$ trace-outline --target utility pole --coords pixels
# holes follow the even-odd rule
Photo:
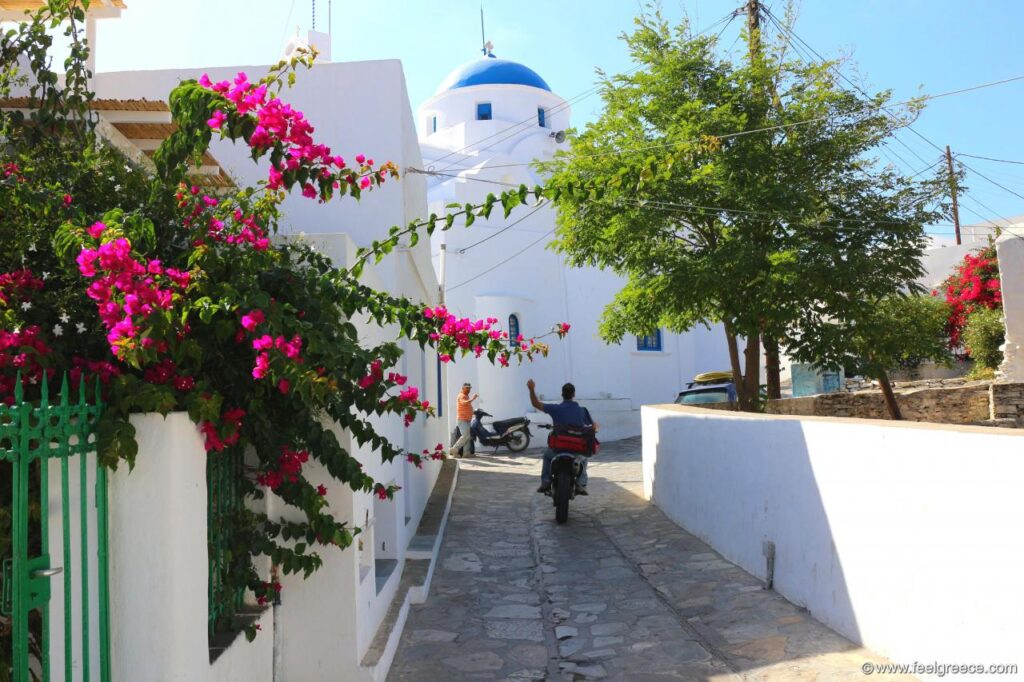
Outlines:
[[[757,403],[760,384],[760,372],[761,342],[764,347],[766,390],[768,399],[781,399],[780,362],[780,352],[778,340],[769,333],[764,333],[762,322],[762,334],[756,333],[747,338],[744,353],[744,383],[741,401],[753,405]],[[747,0],[746,7],[750,65],[756,68],[762,61],[761,28],[761,8],[759,0]],[[765,85],[763,92],[756,93],[764,96],[763,108],[751,124],[754,128],[762,126],[773,101],[778,99],[774,94],[774,84],[769,80]]]
[[[746,7],[747,18],[748,20],[749,48],[752,61],[760,52],[760,5],[759,0],[748,0]]]
[[[955,232],[956,244],[961,246],[961,234],[958,210],[958,199],[957,201],[958,190],[950,146],[946,145],[946,158],[949,176],[949,180],[952,202],[952,209]]]

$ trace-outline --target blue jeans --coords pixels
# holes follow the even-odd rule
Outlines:
[[[551,468],[552,462],[557,453],[548,447],[543,454],[542,472],[541,475],[542,484],[551,484]],[[580,474],[577,478],[577,484],[581,486],[586,487],[588,481],[587,466],[587,458],[582,458]]]

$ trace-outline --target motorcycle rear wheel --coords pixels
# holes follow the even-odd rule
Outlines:
[[[572,477],[568,475],[564,474],[555,478],[555,489],[554,493],[556,512],[556,522],[563,525],[567,520],[568,516],[569,504],[572,482]]]
[[[506,446],[510,451],[516,453],[521,452],[528,448],[530,443],[530,435],[524,431],[516,431],[511,436]]]

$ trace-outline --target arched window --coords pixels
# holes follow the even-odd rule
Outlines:
[[[510,344],[514,347],[518,347],[519,343],[517,339],[520,333],[520,328],[518,316],[515,314],[509,315],[508,329]]]
[[[658,329],[652,334],[637,337],[637,351],[662,351],[662,337],[660,329]]]

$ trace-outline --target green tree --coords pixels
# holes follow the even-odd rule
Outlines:
[[[949,310],[944,302],[934,297],[914,295],[893,295],[873,301],[863,300],[855,314],[841,320],[820,318],[804,321],[805,340],[791,341],[788,349],[793,359],[822,367],[854,366],[859,371],[878,380],[891,418],[902,419],[897,400],[888,377],[888,369],[929,360],[945,364],[951,360],[946,324]]]
[[[980,307],[967,315],[962,337],[966,349],[975,363],[975,367],[972,371],[972,375],[984,375],[986,370],[994,370],[998,368],[1003,358],[1001,347],[1005,339],[1005,326],[1002,310]]]
[[[838,86],[832,64],[786,60],[784,44],[769,44],[738,64],[719,54],[714,38],[694,37],[685,22],[672,29],[657,13],[638,16],[635,31],[623,37],[638,68],[616,76],[600,75],[605,110],[599,119],[573,138],[572,149],[545,166],[560,193],[557,246],[572,265],[611,268],[629,281],[605,311],[601,333],[608,342],[661,327],[683,332],[698,324],[723,323],[742,410],[757,410],[761,339],[802,350],[814,348],[813,322],[831,319],[865,319],[875,302],[906,287],[921,273],[920,259],[925,243],[923,225],[937,217],[932,207],[942,187],[937,180],[914,182],[880,166],[870,153],[885,141],[898,123],[881,109],[889,93],[862,98]],[[742,360],[738,339],[745,339]]]

